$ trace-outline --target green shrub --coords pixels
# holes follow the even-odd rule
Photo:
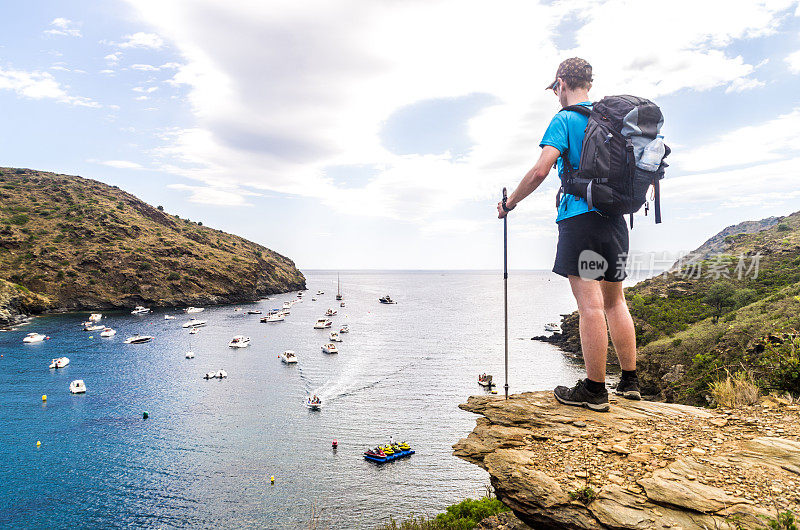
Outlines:
[[[23,225],[29,222],[30,219],[28,215],[20,213],[21,214],[16,214],[7,219],[7,221],[13,224],[18,225]]]
[[[180,274],[179,274],[175,272],[170,272],[166,279],[169,281],[175,281],[180,279]]]
[[[777,231],[785,232],[786,231],[790,231],[791,229],[789,225],[785,223],[781,223],[777,225]]]
[[[448,507],[444,513],[439,514],[433,518],[418,517],[412,516],[407,520],[399,522],[391,518],[389,523],[383,525],[381,530],[471,530],[483,519],[510,509],[495,497],[487,496],[479,500],[467,499],[457,504]]]
[[[792,511],[786,510],[786,511],[779,513],[777,518],[770,518],[767,522],[767,528],[771,530],[798,530],[797,521]]]

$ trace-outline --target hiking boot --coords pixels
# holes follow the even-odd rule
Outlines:
[[[630,379],[621,379],[615,390],[615,394],[631,400],[641,400],[641,396],[637,378]]]
[[[588,390],[584,380],[579,380],[573,388],[569,388],[565,386],[559,386],[555,388],[554,393],[556,399],[562,404],[574,406],[584,406],[595,411],[605,412],[609,410],[608,392],[604,389],[601,393],[593,393]]]

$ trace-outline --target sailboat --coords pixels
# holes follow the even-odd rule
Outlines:
[[[339,273],[337,273],[337,294],[335,298],[337,300],[342,300],[342,298],[343,298],[340,290],[340,286]]]

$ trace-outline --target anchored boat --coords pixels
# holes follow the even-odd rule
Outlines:
[[[67,366],[70,362],[69,358],[65,357],[59,357],[61,358],[52,359],[51,363],[48,368],[54,369],[65,368],[63,367]]]
[[[489,375],[484,373],[478,376],[478,384],[486,388],[490,388],[495,385],[492,380],[492,375]]]
[[[411,449],[410,445],[406,442],[402,442],[398,444],[389,444],[385,446],[378,446],[373,449],[369,449],[364,452],[364,459],[378,463],[383,463],[406,457],[415,454],[415,451]]]
[[[285,350],[280,356],[282,361],[287,364],[293,364],[298,362],[295,352],[291,350]]]

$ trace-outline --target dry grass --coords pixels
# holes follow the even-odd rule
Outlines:
[[[718,407],[731,408],[736,408],[755,404],[760,401],[761,393],[760,389],[755,385],[751,374],[745,371],[741,371],[732,377],[729,372],[725,379],[713,382],[709,386],[713,404]]]

